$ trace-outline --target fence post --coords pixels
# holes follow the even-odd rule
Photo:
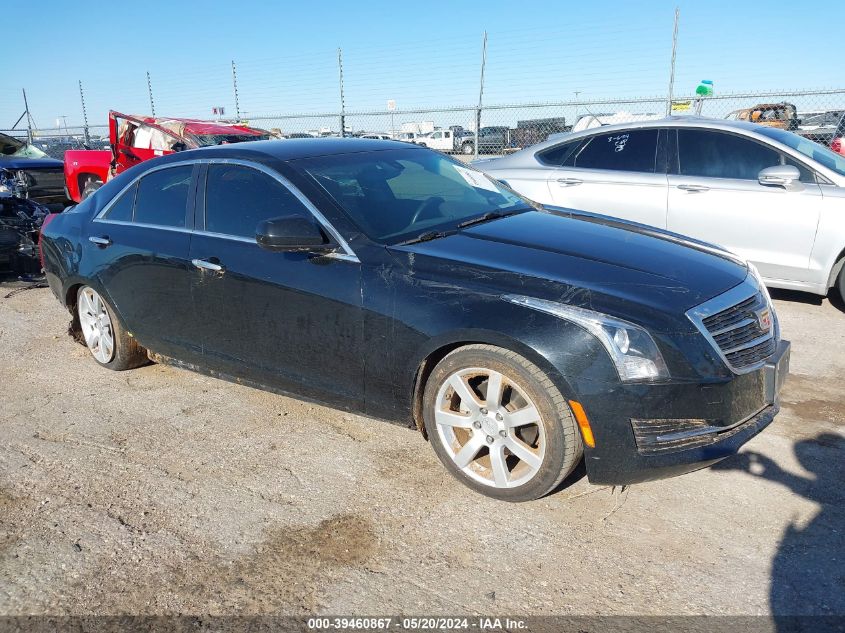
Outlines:
[[[154,104],[153,93],[151,85],[151,78],[150,73],[148,70],[146,73],[149,99],[151,108],[151,112],[152,116],[155,116],[155,108]]]
[[[28,103],[26,94],[25,89],[22,88],[23,98],[25,106],[25,112],[27,119],[27,131],[28,143],[32,144],[33,139],[32,134],[32,118],[28,107]]]
[[[340,136],[345,138],[345,106],[344,89],[343,74],[342,51],[340,47],[337,49],[338,55],[339,83],[340,95]]]
[[[85,106],[83,86],[81,80],[79,80],[79,90],[81,102],[83,118],[83,127],[84,141],[86,145],[90,143],[90,138],[86,106]]]
[[[675,70],[676,58],[677,42],[679,19],[679,8],[675,7],[672,48],[670,71],[670,76],[668,94],[666,115],[670,116],[672,112],[673,88],[674,88]]]
[[[236,69],[235,61],[233,59],[231,63],[232,67],[233,88],[236,113],[236,117],[238,122],[240,121],[240,117],[239,100]]]
[[[484,79],[486,63],[487,41],[487,31],[485,30],[483,34],[482,52],[482,56],[480,76],[480,87],[478,104],[476,114],[476,124],[474,150],[474,158],[478,159],[479,152],[482,105],[483,101]]]

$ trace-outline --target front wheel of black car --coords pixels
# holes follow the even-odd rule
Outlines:
[[[146,363],[147,359],[145,351],[125,329],[119,321],[111,308],[98,292],[89,286],[83,286],[78,292],[76,305],[80,327],[85,343],[95,360],[101,365],[112,370],[119,371],[135,368]]]
[[[488,345],[469,345],[451,352],[434,368],[425,386],[423,413],[426,430],[437,456],[454,476],[475,491],[497,499],[516,502],[532,500],[549,493],[575,468],[584,451],[575,421],[564,397],[544,372],[525,358],[511,351]]]

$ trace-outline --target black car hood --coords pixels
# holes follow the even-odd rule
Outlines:
[[[679,314],[741,283],[749,273],[745,265],[702,244],[685,245],[677,235],[601,216],[539,212],[532,211],[478,225],[440,239],[393,248],[419,255],[510,273],[517,279],[533,278],[565,285],[561,292],[572,303],[592,304],[601,297],[612,298]]]
[[[0,169],[19,170],[54,170],[63,171],[63,165],[62,161],[50,158],[28,158],[26,157],[0,156]]]

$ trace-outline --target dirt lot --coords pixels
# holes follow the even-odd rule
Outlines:
[[[536,502],[511,506],[475,495],[449,477],[421,436],[410,430],[158,365],[120,374],[103,370],[65,333],[69,317],[46,289],[30,290],[3,299],[12,286],[0,283],[0,426],[0,614],[326,613],[341,614],[718,614],[845,613],[845,397],[841,388],[845,366],[845,313],[826,300],[820,305],[801,295],[780,295],[776,301],[785,337],[793,341],[792,375],[787,383],[783,410],[772,426],[720,467],[620,491],[589,485],[580,470],[561,491]]]

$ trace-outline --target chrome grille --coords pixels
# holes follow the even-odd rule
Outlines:
[[[739,373],[756,368],[775,352],[777,340],[777,327],[775,313],[765,293],[759,288],[755,279],[750,276],[744,282],[735,288],[691,310],[687,314],[718,351],[721,357],[732,370]]]

